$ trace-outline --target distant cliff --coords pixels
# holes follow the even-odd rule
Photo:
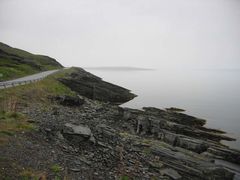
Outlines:
[[[54,69],[62,68],[63,66],[58,62],[54,59],[50,57],[41,55],[35,55],[30,53],[26,51],[11,47],[5,44],[0,42],[0,81],[12,79],[27,75],[33,74],[39,72]]]

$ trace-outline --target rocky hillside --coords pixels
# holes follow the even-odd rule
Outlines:
[[[13,79],[19,77],[39,72],[54,69],[62,68],[62,65],[59,63],[54,59],[47,56],[39,55],[35,55],[20,49],[13,48],[5,44],[0,42],[0,81],[3,80]]]
[[[21,92],[14,99],[9,91],[0,91],[6,98],[0,103],[13,104],[0,115],[0,179],[40,179],[99,180],[118,179],[122,180],[139,179],[170,180],[174,179],[189,180],[236,180],[240,178],[240,151],[221,144],[221,140],[234,141],[222,131],[205,127],[206,120],[201,119],[182,113],[176,108],[171,108],[164,110],[152,107],[146,107],[141,110],[120,107],[118,104],[128,101],[135,96],[127,89],[108,83],[80,68],[73,68],[64,73],[50,77],[37,83],[11,89],[14,96],[16,91]]]

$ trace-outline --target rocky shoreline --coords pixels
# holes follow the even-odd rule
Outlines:
[[[28,117],[30,122],[34,124],[39,128],[35,131],[22,133],[12,138],[8,144],[0,149],[0,154],[3,154],[11,160],[15,160],[24,167],[29,167],[38,171],[45,172],[47,179],[55,179],[56,173],[48,169],[53,164],[57,164],[61,167],[57,175],[60,179],[155,179],[169,180],[171,179],[194,180],[204,179],[207,180],[221,180],[240,179],[240,151],[232,149],[225,145],[221,144],[221,140],[231,141],[235,139],[227,136],[221,131],[205,127],[206,120],[201,119],[170,109],[164,110],[152,107],[145,107],[141,110],[121,107],[118,105],[134,98],[136,96],[126,89],[103,81],[99,78],[81,69],[76,71],[63,78],[58,80],[76,92],[77,96],[65,96],[47,97],[51,103],[46,104],[40,103],[35,103],[19,109]]]

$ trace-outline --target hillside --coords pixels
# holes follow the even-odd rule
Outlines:
[[[0,81],[2,81],[16,78],[32,74],[43,71],[61,68],[61,67],[64,67],[54,59],[50,57],[42,55],[35,55],[23,50],[11,47],[5,44],[0,42]]]
[[[39,81],[0,90],[0,180],[7,180],[49,180],[110,180],[114,179],[119,180],[149,179],[168,180],[236,180],[240,178],[240,151],[229,147],[221,143],[222,140],[232,141],[236,139],[227,136],[224,131],[206,127],[206,120],[184,114],[182,109],[174,108],[159,109],[154,107],[144,107],[140,110],[119,106],[136,97],[130,90],[105,81],[101,78],[78,67],[63,68],[55,73],[46,77]],[[2,72],[12,72],[11,78],[38,71],[62,67],[59,63],[50,57],[36,55],[1,44],[1,67]],[[15,76],[14,72],[21,72]]]

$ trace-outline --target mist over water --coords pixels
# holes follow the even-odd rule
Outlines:
[[[199,70],[193,69],[158,69],[150,71],[138,70],[140,71],[111,71],[92,69],[86,69],[90,72],[101,77],[106,81],[120,85],[129,89],[138,96],[133,100],[121,106],[141,109],[143,106],[151,106],[160,108],[175,107],[185,109],[187,114],[193,115],[207,120],[207,127],[209,127],[223,130],[227,132],[229,136],[237,138],[237,142],[223,142],[234,148],[240,149],[240,131],[239,127],[240,117],[240,113],[239,109],[240,105],[240,70],[226,70],[203,69]]]
[[[132,66],[147,67],[151,68],[160,67],[170,68],[174,67],[189,68],[240,68],[240,48],[239,44],[240,40],[240,0],[234,0],[127,0],[40,0],[0,0],[0,41],[5,42],[6,44],[38,54],[44,54],[55,58],[65,66],[93,67],[96,66]]]

